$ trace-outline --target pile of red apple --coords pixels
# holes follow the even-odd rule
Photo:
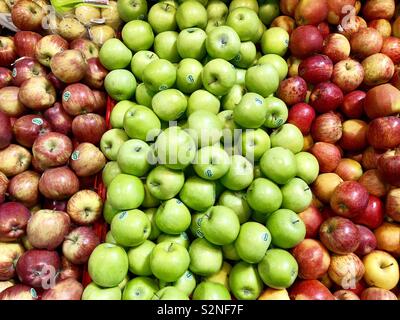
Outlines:
[[[43,299],[80,299],[83,289],[81,282],[82,267],[100,240],[91,226],[101,216],[103,204],[101,197],[93,190],[95,176],[104,167],[106,159],[98,147],[102,134],[107,130],[104,117],[106,106],[106,95],[103,91],[103,81],[107,73],[98,60],[98,48],[91,40],[77,39],[70,43],[58,35],[41,35],[29,29],[17,32],[12,37],[0,36],[0,292],[0,299],[37,299],[39,295]]]

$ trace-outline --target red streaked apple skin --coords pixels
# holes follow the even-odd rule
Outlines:
[[[379,158],[378,163],[378,170],[381,175],[385,180],[387,182],[392,185],[396,187],[400,187],[400,174],[399,176],[400,168],[400,149],[396,149],[394,150],[390,150],[385,153]]]
[[[369,287],[364,290],[361,294],[360,298],[362,299],[360,300],[398,300],[395,294],[392,292],[388,290],[380,288],[374,287]]]
[[[304,212],[299,213],[299,216],[303,221],[306,227],[306,233],[305,238],[316,238],[318,235],[319,230],[320,226],[324,220],[323,216],[321,214],[318,209],[314,206],[310,206],[310,207],[303,211]]]
[[[328,112],[323,114],[316,117],[312,125],[311,130],[311,134],[315,142],[324,142],[333,144],[339,140],[342,136],[342,123],[340,118],[336,114],[332,112]]]
[[[384,218],[385,211],[384,210],[384,205],[381,200],[377,197],[369,194],[369,198],[367,208],[357,216],[352,219],[354,223],[361,224],[371,229],[375,229],[382,225]]]
[[[304,102],[306,98],[307,92],[307,84],[304,79],[298,76],[294,76],[284,80],[280,84],[277,93],[277,97],[284,101],[288,105],[293,105]]]
[[[395,148],[400,145],[400,118],[395,116],[388,116],[375,119],[370,122],[367,133],[367,140],[371,146],[377,149],[390,149]]]
[[[367,140],[368,124],[362,120],[353,119],[347,120],[342,124],[343,129],[343,133],[340,141],[339,142],[339,146],[345,150],[350,151],[360,151],[364,149],[367,145]]]
[[[390,84],[383,84],[375,87],[369,90],[366,95],[364,105],[365,112],[370,119],[373,119],[381,117],[389,116],[400,112],[400,90]]]
[[[65,88],[62,97],[62,104],[64,109],[69,115],[73,116],[77,116],[77,115],[86,113],[93,112],[95,107],[95,97],[91,89],[87,86],[83,84],[79,83],[75,83],[70,85]]]
[[[29,79],[23,82],[20,88],[18,95],[19,100],[26,106],[31,109],[35,111],[42,111],[52,106],[56,101],[56,90],[47,78],[43,76],[37,76]]]
[[[374,149],[371,145],[364,150],[364,151],[362,155],[362,159],[361,161],[362,165],[365,170],[376,169],[378,166],[378,162],[379,158],[383,155],[384,151]]]
[[[358,181],[360,183],[366,188],[370,195],[372,195],[376,197],[383,197],[386,195],[390,188],[388,184],[386,183],[377,169],[371,169],[363,173],[363,174]]]
[[[327,55],[331,59],[334,64],[349,57],[351,50],[350,44],[348,39],[344,36],[340,34],[336,33],[332,33],[327,36],[324,40],[323,54]]]
[[[11,85],[13,79],[12,75],[12,71],[7,68],[1,67],[0,68],[0,89],[8,86]]]
[[[323,285],[320,281],[316,280],[301,280],[296,282],[291,288],[290,292],[290,296],[291,300],[335,300],[335,297],[331,293],[328,288]]]
[[[369,196],[367,189],[362,185],[355,181],[343,181],[335,190],[330,201],[331,208],[333,209],[335,213],[339,215],[347,218],[351,218],[356,216],[362,212],[367,208]]]
[[[6,289],[0,293],[0,300],[37,300],[38,298],[37,292],[32,287],[22,284],[16,284]]]
[[[8,189],[10,199],[17,201],[29,208],[30,208],[38,204],[40,199],[40,196],[38,187],[40,176],[39,174],[33,171],[28,170],[17,175],[13,177],[10,181]]]
[[[351,58],[340,61],[334,65],[333,69],[332,78],[332,82],[338,86],[344,93],[350,92],[355,90],[362,84],[365,77],[365,72],[362,64],[355,60]]]
[[[29,31],[18,31],[14,36],[14,41],[16,48],[17,53],[19,57],[29,57],[34,58],[35,56],[35,48],[37,43],[42,37],[41,35],[35,32]]]
[[[360,235],[360,243],[358,247],[355,252],[356,255],[361,256],[367,255],[369,253],[376,249],[377,243],[376,238],[374,234],[370,229],[366,227],[361,225],[357,225]]]
[[[317,55],[311,56],[305,59],[300,63],[298,71],[300,77],[302,77],[306,82],[314,84],[327,81],[331,78],[333,70],[333,64],[331,60],[328,56],[319,54]]]
[[[333,254],[331,257],[331,263],[328,272],[329,276],[333,281],[337,285],[345,289],[349,289],[353,287],[356,283],[361,280],[365,272],[365,268],[362,261],[355,253],[349,253],[344,255],[340,254]]]
[[[64,50],[66,51],[59,52],[53,56],[50,62],[50,66],[53,73],[56,77],[65,83],[73,83],[78,82],[83,79],[86,74],[88,66],[86,60],[81,52],[77,50]]]
[[[18,143],[25,147],[31,148],[33,145],[37,137],[51,131],[51,127],[48,121],[40,115],[35,115],[29,114],[31,115],[26,115],[21,117],[16,120],[13,126],[13,133],[15,138]]]
[[[24,81],[36,76],[46,76],[47,72],[46,68],[41,65],[36,59],[28,57],[23,57],[15,61],[13,66],[13,70],[12,74],[13,78],[13,85],[20,87]]]
[[[76,280],[72,278],[68,278],[58,282],[54,287],[50,289],[45,291],[42,295],[41,300],[80,300],[84,289],[81,283]]]
[[[59,280],[63,280],[65,279],[72,278],[79,281],[81,278],[82,274],[82,270],[81,266],[76,265],[72,263],[64,256],[62,256],[61,259],[61,267],[59,276]]]
[[[35,58],[41,62],[45,66],[49,67],[51,58],[57,53],[61,51],[67,50],[69,45],[67,41],[60,36],[56,34],[52,34],[45,36],[39,40],[35,47]]]
[[[106,120],[102,116],[92,113],[87,113],[89,114],[80,115],[74,118],[72,122],[72,132],[75,138],[81,143],[86,142],[98,145],[103,135],[107,130]]]
[[[28,110],[19,99],[18,99],[20,88],[13,86],[8,86],[0,89],[0,111],[10,117],[18,117],[24,114]]]
[[[344,158],[339,162],[339,164],[334,172],[341,177],[344,181],[358,181],[360,177],[361,177],[363,173],[361,165],[356,161],[352,159]]]
[[[73,171],[66,167],[59,167],[55,168],[47,169],[42,175],[39,182],[39,189],[42,194],[46,197],[53,200],[64,200],[69,198],[79,190],[79,180]]]
[[[388,37],[384,39],[383,46],[380,52],[386,55],[392,60],[395,65],[399,63],[400,63],[400,39],[396,37]]]
[[[39,4],[34,1],[24,0],[20,0],[13,5],[11,12],[12,20],[16,27],[21,30],[34,31],[38,31],[42,30],[42,21],[45,17],[46,14],[44,9]]]
[[[391,190],[390,190],[388,194],[386,199],[385,210],[386,214],[396,222],[400,222],[400,188],[396,188]]]
[[[8,202],[0,205],[0,241],[5,242],[11,242],[21,238],[25,233],[26,227],[31,216],[30,211],[26,207],[21,204],[17,202]]]
[[[298,25],[315,25],[320,23],[325,20],[328,14],[328,8],[327,1],[300,0],[298,4],[295,9],[295,18]]]
[[[45,111],[44,114],[45,119],[49,122],[53,131],[58,132],[65,135],[69,135],[71,131],[72,127],[72,121],[73,121],[70,115],[64,111],[63,107],[62,107],[61,103],[57,102],[53,105],[53,106]]]
[[[88,60],[87,59],[87,63],[88,67],[85,75],[83,81],[84,83],[93,89],[98,89],[98,90],[102,89],[104,82],[104,80],[108,72],[107,69],[104,68],[100,62],[99,58],[92,58]]]
[[[318,160],[320,167],[320,173],[327,173],[335,171],[341,159],[341,153],[339,149],[336,145],[330,143],[322,142],[317,142],[311,147],[310,151]]]
[[[368,86],[374,86],[385,83],[389,82],[392,78],[394,74],[395,68],[394,70],[394,65],[391,59],[387,55],[380,53],[375,54],[368,57],[362,61],[362,65],[364,70],[364,78],[363,83]]]
[[[360,300],[360,298],[356,294],[349,290],[339,290],[333,293],[333,294],[337,300]]]
[[[358,58],[363,59],[375,53],[379,53],[382,47],[383,43],[383,38],[380,33],[376,30],[372,28],[366,27],[368,28],[363,28],[358,31],[351,36],[350,42],[353,54]]]

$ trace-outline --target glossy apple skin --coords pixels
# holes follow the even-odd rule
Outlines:
[[[317,27],[310,25],[302,26],[297,28],[292,32],[289,44],[289,47],[293,55],[300,58],[304,58],[313,54],[321,52],[323,45],[323,37]]]
[[[355,252],[355,254],[359,256],[363,256],[371,252],[376,248],[377,244],[376,238],[374,234],[370,229],[366,227],[361,225],[357,225],[358,231],[359,229],[360,239],[360,243]]]
[[[16,51],[19,57],[29,57],[34,58],[35,56],[35,48],[37,43],[42,37],[41,35],[35,32],[29,31],[18,31],[14,36],[14,42],[16,47]]]
[[[397,150],[392,150],[388,151],[379,158],[378,163],[378,170],[379,172],[386,182],[396,187],[400,187],[400,177],[399,173],[400,167],[400,149],[395,149]]]
[[[340,61],[334,65],[331,81],[339,87],[342,91],[346,93],[351,92],[357,89],[363,82],[365,78],[365,74],[363,66],[360,62],[350,58],[345,60]]]
[[[388,290],[380,288],[375,287],[371,287],[366,289],[361,293],[360,299],[361,297],[361,300],[398,300],[395,294],[392,292]]]
[[[362,120],[352,119],[345,121],[342,125],[343,129],[343,133],[341,138],[339,142],[339,146],[343,149],[347,151],[360,151],[364,149],[368,145],[367,140],[368,124]]]
[[[43,209],[54,210],[58,211],[62,211],[66,212],[67,205],[67,201],[65,200],[53,200],[45,198],[43,202]]]
[[[400,257],[400,246],[398,240],[400,233],[400,228],[398,224],[394,223],[385,222],[380,226],[373,231],[377,240],[377,249],[386,251],[392,255],[397,258]]]
[[[362,117],[364,110],[364,103],[366,95],[365,91],[357,90],[344,95],[343,102],[340,107],[340,111],[344,113],[348,118],[354,119],[358,119]]]
[[[26,207],[21,204],[17,202],[8,202],[0,205],[0,241],[7,242],[11,242],[21,238],[25,233],[28,222],[31,216],[30,211]]]
[[[381,53],[382,53],[386,55],[392,60],[394,64],[396,64],[400,63],[400,39],[396,37],[388,37],[384,39],[383,44],[381,51]]]
[[[41,300],[80,300],[84,289],[81,283],[76,280],[72,278],[67,278],[67,279],[59,281],[54,287],[50,289],[45,291],[42,295]]]
[[[287,31],[289,35],[292,33],[296,26],[296,22],[295,21],[292,17],[286,16],[278,16],[272,21],[271,26],[272,27],[279,27]]]
[[[362,174],[363,173],[361,165],[356,161],[352,159],[346,158],[342,158],[337,167],[335,171],[335,173],[341,177],[344,181],[358,181]]]
[[[92,58],[88,60],[87,59],[87,63],[88,67],[85,75],[83,81],[84,83],[93,89],[100,89],[103,87],[104,81],[105,78],[108,73],[107,69],[104,68],[100,62],[99,58]]]
[[[304,102],[306,98],[307,92],[307,84],[304,79],[298,76],[294,76],[284,80],[280,84],[277,93],[277,97],[284,101],[289,106]]]
[[[375,119],[370,122],[367,133],[367,138],[370,145],[377,149],[391,149],[397,147],[400,143],[400,118],[393,116],[388,116]]]
[[[335,171],[341,159],[341,153],[339,149],[336,145],[330,143],[322,142],[317,142],[311,147],[310,151],[317,159],[319,163],[321,173],[327,173]]]
[[[335,213],[343,217],[350,218],[355,217],[366,209],[368,204],[369,195],[367,190],[364,186],[359,183],[355,181],[343,181],[335,190],[330,201],[331,208],[333,209]]]
[[[80,115],[74,118],[72,125],[72,131],[73,135],[80,143],[87,142],[98,145],[103,135],[107,130],[106,120],[101,116],[97,114],[91,113],[87,113],[89,114]]]
[[[367,116],[371,119],[388,116],[400,113],[400,107],[399,103],[400,99],[400,90],[390,84],[383,84],[374,87],[368,91],[365,98],[364,107],[365,112]]]
[[[299,1],[300,0],[282,0],[279,2],[280,10],[281,10],[283,14],[294,17],[296,6],[298,5]]]
[[[371,145],[364,150],[364,151],[362,155],[362,159],[361,161],[362,165],[365,170],[374,169],[378,168],[378,161],[380,157],[384,154],[384,151],[374,149]]]
[[[333,70],[333,64],[331,59],[327,56],[318,54],[307,58],[302,61],[299,66],[298,72],[300,77],[302,77],[307,83],[315,84],[328,81],[331,78]]]
[[[324,21],[328,14],[328,6],[326,1],[317,1],[301,0],[295,9],[295,18],[298,25],[315,25],[320,23]]]
[[[91,89],[87,86],[83,84],[79,83],[75,83],[70,85],[65,88],[62,97],[62,105],[65,111],[71,116],[75,116],[86,113],[93,112],[95,105],[95,98]]]
[[[343,100],[343,92],[338,86],[331,82],[324,82],[316,85],[313,90],[310,97],[310,104],[317,112],[322,113],[328,112],[330,111],[334,111],[342,104]]]
[[[315,142],[324,142],[333,144],[340,140],[342,136],[342,124],[341,120],[339,116],[332,112],[327,112],[316,117],[312,125],[311,130],[311,134]]]
[[[355,251],[359,245],[360,239],[359,231],[354,223],[348,219],[337,216],[329,218],[323,222],[321,226],[319,231],[320,239],[325,246],[331,251],[338,254],[347,254]]]
[[[323,285],[320,281],[316,280],[300,280],[295,283],[291,288],[290,292],[290,296],[291,300],[335,300],[334,296],[331,293],[328,288]]]
[[[97,90],[93,90],[93,94],[95,99],[95,102],[93,112],[103,116],[106,112],[107,104],[107,94],[103,91]]]
[[[12,131],[10,119],[7,115],[0,111],[0,150],[5,148],[9,146],[11,142],[12,138]]]
[[[310,207],[303,211],[304,212],[299,213],[299,216],[303,221],[306,227],[306,233],[305,238],[316,238],[318,235],[319,230],[320,226],[324,220],[323,216],[321,214],[318,209],[314,206],[310,206]]]
[[[23,82],[35,76],[46,76],[47,72],[46,68],[41,65],[36,59],[28,57],[24,57],[17,60],[16,61],[13,66],[14,66],[12,75],[13,77],[13,85],[17,86],[21,86]]]
[[[340,34],[336,33],[332,33],[327,36],[324,40],[323,54],[327,55],[331,59],[334,64],[349,57],[351,50],[350,44],[347,38]]]
[[[3,67],[8,67],[16,60],[17,56],[15,45],[12,37],[0,36],[0,45],[1,43],[0,50],[0,66]]]
[[[73,121],[70,115],[64,111],[63,107],[62,107],[61,103],[57,102],[53,105],[53,106],[45,111],[44,114],[45,119],[49,122],[53,131],[58,132],[62,134],[68,135],[71,133],[72,127],[72,121]]]
[[[367,1],[363,6],[362,11],[362,15],[368,20],[381,19],[385,19],[390,20],[393,16],[395,12],[395,3],[397,2],[390,0],[374,0],[370,1]]]
[[[0,89],[8,86],[11,85],[13,79],[12,75],[12,71],[7,68],[1,67],[0,68]]]
[[[394,189],[390,190],[387,196],[385,206],[385,210],[386,214],[396,222],[400,222],[400,191],[399,187]]]
[[[25,206],[31,208],[38,204],[40,199],[40,196],[38,187],[40,176],[39,174],[33,171],[28,170],[13,177],[10,181],[8,189],[9,197],[11,199],[19,202]]]
[[[36,291],[31,287],[23,284],[16,284],[6,289],[0,293],[0,300],[38,300],[38,296]]]
[[[354,223],[361,224],[371,229],[375,229],[382,225],[384,218],[385,213],[384,206],[383,202],[377,197],[369,194],[369,198],[367,208],[356,217],[352,219]]]
[[[350,42],[353,54],[356,58],[363,59],[375,53],[379,53],[382,47],[383,43],[383,38],[380,33],[376,30],[372,28],[362,28],[351,36]]]
[[[53,168],[47,170],[43,173],[39,182],[39,189],[42,194],[46,197],[53,200],[64,200],[69,198],[79,190],[79,180],[75,174],[69,168],[65,167],[59,167]]]
[[[47,133],[51,131],[51,125],[43,116],[39,115],[34,115],[26,115],[21,117],[16,120],[13,126],[13,133],[16,140],[20,145],[30,148],[33,146],[34,142],[39,136]]]
[[[288,119],[287,122],[295,125],[299,128],[303,135],[305,135],[309,134],[311,127],[312,124],[316,116],[315,111],[309,104],[305,103],[298,103],[294,105],[289,109]]]
[[[390,186],[386,183],[377,169],[370,169],[372,170],[367,170],[360,178],[358,181],[360,183],[366,188],[370,195],[372,195],[378,197],[384,197],[387,193],[389,190]]]

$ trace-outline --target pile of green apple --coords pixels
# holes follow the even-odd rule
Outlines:
[[[112,127],[101,139],[101,150],[109,160],[103,172],[103,181],[107,188],[104,217],[111,227],[104,242],[96,248],[89,259],[88,270],[93,282],[84,290],[83,299],[229,299],[258,299],[265,288],[284,289],[290,287],[297,277],[298,265],[289,250],[305,239],[305,223],[297,216],[311,204],[312,194],[309,186],[316,178],[320,169],[316,158],[303,150],[304,140],[299,128],[287,123],[288,109],[284,102],[273,95],[289,69],[283,57],[288,49],[289,34],[282,28],[265,28],[279,12],[276,8],[278,1],[267,1],[266,7],[257,14],[253,9],[241,6],[242,1],[233,1],[229,7],[220,0],[190,1],[162,1],[144,9],[139,6],[126,8],[123,19],[127,22],[122,30],[122,39],[109,39],[100,50],[100,61],[110,72],[105,80],[105,87],[109,95],[117,102],[111,114],[110,123]],[[120,8],[128,1],[118,1]]]

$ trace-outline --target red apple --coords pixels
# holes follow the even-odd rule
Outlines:
[[[351,59],[347,59],[337,62],[333,69],[332,82],[336,84],[339,88],[345,92],[355,91],[362,83],[364,78],[364,70],[362,65],[358,61]]]
[[[335,300],[335,297],[331,293],[328,288],[323,285],[320,281],[316,280],[300,280],[293,285],[290,290],[290,296],[291,300]]]
[[[343,132],[342,136],[339,142],[340,147],[348,151],[356,151],[363,150],[367,145],[367,140],[368,124],[362,120],[351,119],[346,121],[342,123]]]
[[[88,65],[85,77],[84,76],[83,82],[87,85],[93,89],[100,89],[103,87],[104,81],[105,78],[108,73],[107,69],[104,68],[100,62],[99,58],[92,58],[88,60],[87,61],[87,65]]]
[[[320,172],[323,173],[334,172],[337,167],[339,163],[342,156],[340,151],[338,147],[333,144],[322,142],[317,142],[311,147],[310,151],[318,160],[320,167]]]
[[[36,59],[28,57],[24,57],[19,59],[15,62],[14,67],[12,72],[13,80],[13,85],[17,86],[21,86],[24,81],[36,76],[46,76],[47,72],[46,70]]]
[[[43,209],[53,210],[58,211],[62,211],[66,212],[67,206],[67,201],[65,200],[53,200],[45,198],[43,204]]]
[[[359,183],[355,181],[343,181],[335,190],[330,201],[331,207],[336,214],[347,218],[351,218],[356,216],[361,213],[366,209],[368,205],[369,195],[367,190],[364,186]]]
[[[20,301],[25,300],[37,300],[38,298],[37,291],[36,293],[35,289],[25,285],[21,284],[16,284],[6,289],[0,293],[0,300],[16,300]]]
[[[48,132],[38,137],[35,141],[32,148],[33,155],[39,162],[43,167],[52,167],[61,166],[67,163],[70,156],[71,156],[73,148],[72,143],[69,137],[65,135],[55,132]]]
[[[383,38],[389,37],[390,36],[392,31],[392,27],[390,21],[383,19],[375,19],[377,20],[372,20],[368,22],[368,27],[374,28],[375,29],[381,34]]]
[[[333,64],[331,60],[328,56],[317,54],[319,55],[314,55],[307,58],[302,61],[299,66],[298,72],[300,77],[301,77],[306,81],[310,83],[315,84],[327,81],[331,78],[333,70]]]
[[[384,39],[383,44],[381,51],[381,53],[385,54],[386,55],[392,60],[394,64],[399,64],[400,62],[400,39],[396,37],[388,37]]]
[[[90,225],[96,221],[101,217],[103,205],[103,202],[100,196],[95,192],[91,190],[80,190],[69,199],[67,206],[67,211],[73,222],[79,225]]]
[[[56,99],[56,90],[47,78],[43,76],[37,76],[29,79],[23,82],[20,88],[19,92],[18,97],[22,104],[35,111],[41,111],[46,109],[50,107],[55,103]]]
[[[58,167],[46,170],[41,177],[39,184],[39,189],[42,194],[46,197],[53,200],[64,200],[69,198],[79,190],[79,180],[72,170],[66,167]]]
[[[381,175],[385,181],[394,186],[400,187],[400,177],[399,173],[400,167],[400,148],[395,150],[390,150],[385,153],[379,158],[378,163],[378,170]]]
[[[385,83],[389,82],[392,78],[394,74],[394,65],[391,59],[386,55],[381,53],[377,53],[368,57],[362,61],[362,66],[364,69],[364,84],[368,86],[374,86]]]
[[[353,253],[349,253],[344,255],[340,254],[336,254],[332,255],[331,259],[331,263],[329,267],[328,273],[330,278],[339,286],[344,289],[350,289],[355,287],[357,282],[361,280],[365,272],[365,268],[362,262],[358,256]]]
[[[72,125],[72,132],[75,139],[82,143],[87,142],[97,145],[100,141],[103,134],[107,131],[107,127],[105,119],[101,116],[93,113],[87,113],[89,114],[80,115],[74,118]]]
[[[0,172],[0,204],[2,204],[5,200],[6,194],[8,187],[9,181],[7,177],[4,173]]]
[[[56,54],[51,58],[50,65],[51,70],[56,77],[65,83],[74,83],[78,82],[83,79],[86,73],[88,66],[86,61],[83,55],[80,51],[76,50],[65,50]]]
[[[338,33],[333,33],[329,35],[324,39],[324,46],[322,51],[324,55],[328,56],[334,64],[342,60],[348,59],[350,55],[351,49],[349,40],[344,36]]]
[[[395,1],[393,0],[370,0],[366,1],[365,5],[363,5],[362,14],[367,20],[382,19],[390,20],[393,16],[395,11]]]
[[[347,15],[347,18],[342,20],[343,24],[338,25],[337,28],[338,32],[343,35],[350,40],[353,35],[359,31],[368,27],[366,21],[361,17],[352,15],[350,10],[350,15]]]
[[[389,187],[383,179],[377,169],[372,169],[367,171],[360,177],[360,178],[358,182],[362,184],[367,190],[370,194],[371,195],[378,197],[382,197],[386,195],[389,189]]]
[[[362,91],[358,90],[345,94],[342,105],[340,107],[341,112],[343,112],[346,117],[356,119],[361,118],[362,115],[364,110],[364,103],[366,95],[366,93]]]
[[[66,84],[59,79],[51,72],[50,71],[46,77],[54,87],[55,88],[57,92],[61,92],[65,89],[66,85]]]
[[[325,246],[331,251],[338,254],[347,254],[355,251],[359,245],[360,239],[359,231],[354,223],[348,219],[337,216],[329,218],[323,222],[321,226],[319,231],[320,239]]]
[[[369,28],[364,28],[355,33],[351,37],[350,42],[353,54],[358,58],[363,59],[367,57],[376,53],[379,53],[382,47],[383,43],[383,38],[380,33],[376,30],[368,27]]]
[[[306,227],[306,234],[305,238],[316,238],[318,235],[319,230],[320,226],[324,220],[323,216],[321,214],[318,209],[314,206],[310,206],[310,207],[303,211],[304,212],[299,213],[299,217],[301,218],[304,223]]]
[[[63,242],[65,237],[68,233],[70,225],[70,219],[67,213],[61,211],[45,210],[40,210],[34,214],[28,223],[27,228],[27,237],[32,246],[38,249],[54,250]]]
[[[14,241],[22,237],[25,233],[26,227],[31,215],[29,211],[26,207],[19,203],[15,202],[8,202],[0,205],[0,241],[4,241],[8,242],[10,241]]]
[[[331,82],[324,82],[316,85],[313,90],[310,97],[310,104],[317,112],[322,113],[335,110],[342,104],[343,100],[343,93],[338,86]]]
[[[0,67],[0,89],[1,89],[5,87],[10,86],[12,82],[12,73],[9,69],[2,67]]]
[[[395,294],[392,292],[388,290],[380,288],[374,287],[369,287],[362,292],[361,297],[360,295],[361,300],[398,300]]]
[[[349,290],[342,290],[344,289],[334,292],[333,294],[337,300],[360,300],[360,298],[356,294]]]
[[[320,22],[317,26],[317,28],[320,32],[323,37],[324,40],[328,37],[331,31],[330,29],[330,25],[327,22],[323,21],[324,22]]]
[[[87,262],[93,250],[99,245],[100,241],[98,237],[95,233],[92,228],[88,227],[78,227],[69,233],[65,238],[62,248],[64,256],[71,262],[75,264],[82,264]]]
[[[102,152],[94,144],[88,143],[80,143],[75,149],[72,154],[70,164],[71,168],[73,169],[78,177],[87,177],[96,174],[102,170],[106,163],[106,159]]]
[[[98,58],[99,54],[99,50],[97,46],[94,42],[87,39],[81,38],[80,38],[73,40],[70,44],[70,49],[77,50],[78,50],[82,53],[86,60],[88,60],[92,58]]]
[[[303,135],[307,135],[310,132],[311,126],[314,120],[316,115],[314,110],[309,104],[303,103],[298,103],[294,105],[289,109],[288,119],[287,122],[295,125],[299,128]]]
[[[378,198],[376,196],[370,195],[368,205],[366,209],[353,219],[354,223],[361,224],[368,227],[368,228],[375,229],[380,226],[383,222],[384,216],[384,210],[382,201]]]
[[[316,117],[312,125],[311,130],[311,134],[315,142],[319,142],[320,141],[334,144],[336,142],[342,137],[342,125],[341,120],[336,114],[332,112],[328,112],[323,114]]]
[[[397,147],[400,143],[400,118],[395,116],[388,116],[375,119],[370,122],[367,133],[367,139],[370,145],[375,148],[380,149],[389,149]]]
[[[72,278],[76,280],[81,280],[82,270],[80,266],[73,264],[70,262],[68,260],[65,256],[61,256],[61,268],[59,276],[59,279],[62,280],[70,278]]]
[[[295,29],[292,33],[290,39],[289,47],[293,55],[300,58],[304,58],[313,54],[321,52],[323,45],[323,38],[317,27],[309,25],[304,25],[306,26],[301,26]]]
[[[360,235],[360,243],[358,247],[355,252],[358,256],[363,256],[371,252],[376,249],[377,243],[376,238],[374,234],[370,229],[366,227],[361,225],[357,225]]]
[[[98,114],[103,115],[106,113],[107,105],[107,95],[104,91],[94,90],[93,89],[93,94],[95,98],[95,103],[94,107],[93,112]]]
[[[60,281],[53,287],[50,289],[45,291],[42,295],[41,300],[80,300],[84,289],[81,283],[76,280],[72,278],[68,278]]]
[[[38,4],[34,1],[26,0],[18,0],[12,8],[11,14],[12,20],[15,26],[21,30],[32,31],[38,31],[42,29],[42,21],[45,17],[46,13],[44,9]]]
[[[294,17],[296,6],[298,5],[299,1],[300,0],[281,0],[279,3],[280,7],[280,11],[281,10],[283,14]]]
[[[13,177],[10,181],[8,191],[10,199],[17,201],[27,207],[30,208],[38,204],[39,202],[39,191],[38,187],[40,176],[39,174],[33,171],[25,171]]]
[[[334,172],[338,175],[345,181],[357,181],[361,177],[363,173],[361,165],[356,161],[352,159],[344,158],[340,160],[339,164]]]
[[[4,173],[8,177],[14,176],[18,174],[23,172],[28,169],[31,163],[32,157],[29,151],[23,147],[15,144],[11,144],[6,148],[0,151],[0,171]]]
[[[378,161],[380,157],[384,152],[384,151],[375,150],[373,147],[370,146],[364,150],[362,157],[362,165],[364,169],[368,170],[372,169],[376,169],[378,166]]]
[[[63,51],[68,49],[68,42],[60,36],[55,34],[51,34],[53,35],[48,35],[39,40],[35,48],[35,58],[40,61],[44,65],[48,67],[50,66],[50,61],[53,56],[59,52]]]
[[[0,111],[0,149],[3,149],[9,146],[11,142],[12,138],[12,134],[11,123],[9,118],[7,115]]]
[[[15,265],[20,257],[25,251],[22,245],[18,243],[0,243],[0,280],[4,281],[9,280],[15,277],[16,273]]]
[[[295,21],[292,17],[286,16],[278,16],[272,21],[271,26],[272,27],[278,27],[283,29],[288,32],[289,36],[292,33],[296,26],[296,22]]]
[[[16,51],[19,57],[29,57],[34,58],[35,56],[35,49],[36,45],[42,37],[41,35],[35,32],[29,31],[19,31],[15,33],[14,38],[14,42],[16,47]]]
[[[1,89],[0,90],[0,111],[4,113],[8,116],[11,117],[18,117],[25,113],[27,110],[26,108],[18,98],[20,89],[17,87],[12,86],[8,86]]]
[[[400,112],[400,90],[399,90],[390,84],[383,84],[373,88],[368,91],[365,99],[364,108],[366,113],[369,118],[374,119],[380,117],[396,114]]]
[[[297,25],[315,25],[323,21],[327,18],[328,12],[328,7],[327,0],[314,1],[312,0],[300,0],[298,4],[295,9],[295,17]]]
[[[25,252],[19,259],[16,268],[18,276],[21,282],[28,285],[32,286],[36,288],[42,288],[47,285],[51,285],[52,282],[55,283],[58,271],[60,268],[60,259],[56,251],[40,250],[34,250],[36,249]]]
[[[93,112],[95,104],[95,97],[91,89],[87,86],[83,84],[77,83],[67,86],[65,89],[62,96],[62,104],[65,111],[72,116],[76,116],[80,114],[88,113]]]
[[[9,66],[16,60],[17,56],[15,45],[13,40],[11,37],[1,36],[0,37],[0,66],[3,67],[7,67]]]
[[[48,121],[44,119],[41,115],[26,115],[16,120],[13,126],[13,130],[14,136],[17,142],[21,145],[29,148],[33,146],[33,144],[37,137],[51,131],[51,127]]]
[[[396,222],[400,222],[400,191],[399,187],[394,189],[390,190],[387,196],[385,206],[385,210],[386,214]]]
[[[330,24],[338,25],[339,24],[345,22],[342,20],[348,13],[349,15],[349,10],[345,10],[343,9],[350,8],[354,8],[356,0],[327,0],[328,8],[328,14],[327,19]]]
[[[64,110],[61,103],[57,102],[56,102],[53,107],[50,108],[45,111],[44,114],[45,119],[49,122],[53,131],[58,132],[62,134],[69,135],[72,129],[72,120],[70,115],[64,111]]]
[[[284,80],[280,84],[277,93],[277,97],[284,101],[288,105],[292,105],[303,102],[305,101],[307,93],[307,84],[304,79],[298,76],[294,76]]]

